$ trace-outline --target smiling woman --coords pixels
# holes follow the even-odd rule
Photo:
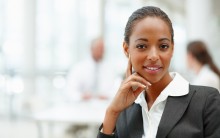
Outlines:
[[[171,34],[167,25],[163,20],[153,17],[149,17],[139,21],[133,29],[133,33],[130,37],[129,45],[126,43],[124,43],[124,48],[127,54],[128,53],[129,53],[131,57],[131,61],[132,65],[137,72],[143,77],[147,80],[152,83],[156,82],[158,83],[162,83],[167,86],[166,80],[167,82],[171,81],[171,77],[169,77],[168,69],[169,67],[173,52],[173,44]]]
[[[190,85],[181,75],[176,72],[170,72],[168,71],[174,50],[174,36],[172,24],[168,16],[159,7],[147,6],[137,10],[129,17],[125,30],[125,34],[123,46],[124,52],[128,58],[128,63],[126,76],[113,100],[107,109],[103,123],[98,134],[98,138],[144,138],[142,137],[151,138],[209,138],[220,137],[220,121],[218,118],[220,115],[220,97],[219,93],[216,89],[208,87]]]

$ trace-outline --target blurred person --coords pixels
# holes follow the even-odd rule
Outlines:
[[[220,90],[220,72],[218,68],[215,64],[208,50],[206,44],[202,41],[198,40],[196,41],[192,41],[188,43],[187,48],[187,62],[188,68],[192,70],[195,74],[195,77],[193,77],[192,84],[197,85],[210,86]]]
[[[107,108],[106,110],[104,119],[99,131],[97,138],[220,138],[220,122],[219,118],[220,114],[220,95],[217,89],[211,87],[190,85],[178,72],[169,72],[170,63],[174,52],[174,32],[171,21],[167,14],[158,7],[150,6],[146,6],[134,11],[128,20],[125,29],[123,46],[124,52],[128,59],[126,77],[121,84],[114,98]]]
[[[102,99],[107,99],[111,98],[112,95],[114,95],[114,86],[117,85],[117,77],[113,71],[110,65],[109,65],[103,61],[105,52],[105,48],[103,38],[99,37],[92,40],[90,49],[90,53],[89,57],[83,60],[76,64],[70,72],[67,77],[67,92],[71,99],[76,100],[87,100],[95,98]]]

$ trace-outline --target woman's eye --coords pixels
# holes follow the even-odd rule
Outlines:
[[[169,48],[169,45],[161,45],[160,48],[164,50]]]
[[[140,45],[142,44],[138,45],[137,44],[136,48],[141,49],[143,49],[147,47],[144,45]]]

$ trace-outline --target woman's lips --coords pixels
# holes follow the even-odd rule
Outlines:
[[[149,73],[155,73],[159,72],[162,68],[161,66],[143,66],[144,70],[148,72]]]

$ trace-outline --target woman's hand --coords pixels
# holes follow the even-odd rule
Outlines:
[[[114,130],[116,123],[118,117],[120,113],[133,103],[141,92],[146,88],[151,85],[151,84],[142,77],[137,73],[133,73],[132,75],[132,66],[130,56],[129,58],[128,65],[126,73],[126,78],[121,84],[119,89],[112,102],[109,106],[106,112],[105,117],[103,124],[103,128],[102,132],[106,134],[112,134],[112,133]]]
[[[130,56],[129,57],[128,65],[126,73],[126,79],[122,82],[118,91],[116,95],[113,100],[108,109],[109,110],[115,113],[119,113],[125,109],[133,103],[141,92],[145,89],[147,89],[151,84],[137,73],[133,73],[132,75],[132,66]]]

